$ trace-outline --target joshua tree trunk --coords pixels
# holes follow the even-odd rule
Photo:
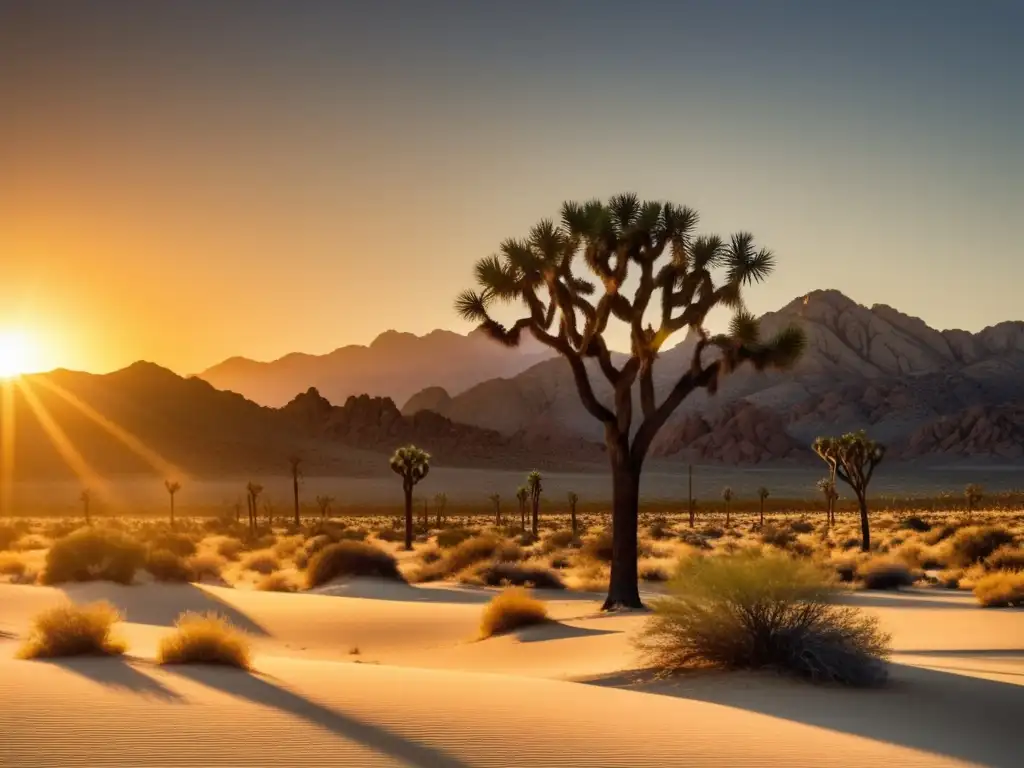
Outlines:
[[[539,536],[539,496],[534,496],[532,500],[532,527],[531,525],[532,534],[535,538]]]
[[[731,502],[727,501],[726,504],[726,512],[725,525],[727,529],[730,526],[731,512]]]
[[[759,512],[760,518],[760,524],[763,529],[764,523],[764,500],[763,496],[760,500]]]
[[[639,487],[640,471],[617,449],[613,452],[609,446],[612,465],[613,494],[612,533],[613,544],[609,590],[604,608],[624,607],[631,608],[643,608],[638,588],[637,540],[638,536],[637,525],[639,501]]]
[[[695,512],[693,500],[692,485],[692,465],[688,465],[688,504],[689,526],[692,529],[695,525]]]
[[[437,504],[436,520],[436,524],[439,529],[441,528],[443,523],[441,506]]]
[[[495,507],[495,523],[496,527],[501,527],[501,516],[500,501],[497,501]]]
[[[862,538],[862,544],[861,548],[863,552],[870,552],[870,533],[868,515],[868,511],[866,495],[862,493],[857,493],[860,515]]]
[[[175,500],[173,492],[170,496],[170,527],[174,528],[175,522]]]
[[[299,483],[297,474],[293,474],[293,489],[294,511],[294,521],[296,528],[301,525],[299,498]]]
[[[412,499],[413,485],[410,483],[404,483],[405,513],[405,549],[408,551],[412,550],[413,534],[413,522]]]
[[[574,540],[577,538],[578,530],[577,518],[576,513],[576,504],[573,502],[570,506],[571,528],[572,536]]]

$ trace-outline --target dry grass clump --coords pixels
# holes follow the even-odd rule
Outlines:
[[[79,606],[69,603],[46,610],[35,618],[31,632],[17,653],[19,659],[52,658],[85,655],[115,656],[123,654],[127,647],[124,641],[114,636],[112,632],[113,625],[122,618],[117,610],[108,602],[100,601]]]
[[[280,569],[281,565],[279,558],[272,549],[264,549],[248,553],[241,561],[241,567],[246,570],[250,570],[263,575],[267,575]]]
[[[215,550],[217,554],[229,561],[237,560],[245,549],[245,545],[240,539],[229,536],[224,536],[219,538],[216,543]]]
[[[375,536],[378,540],[389,543],[404,542],[404,531],[393,527],[384,527],[375,532]]]
[[[1024,606],[1024,572],[1000,571],[983,576],[975,584],[973,590],[975,596],[981,605],[985,607],[999,607]]]
[[[1014,543],[1014,536],[1002,527],[990,526],[973,526],[962,528],[950,537],[947,545],[949,565],[966,567],[983,560],[1005,545]]]
[[[144,567],[157,581],[166,582],[188,582],[194,579],[193,573],[185,557],[166,549],[152,550],[148,553]]]
[[[932,527],[930,523],[919,516],[915,515],[912,515],[905,518],[901,521],[900,526],[903,529],[922,533],[930,531]]]
[[[41,579],[47,584],[104,580],[125,584],[131,583],[137,570],[143,566],[146,556],[145,548],[133,539],[117,531],[94,528],[78,530],[55,542],[46,554],[46,565]]]
[[[226,563],[225,558],[214,552],[200,552],[187,559],[186,564],[192,574],[194,580],[199,581],[207,580],[217,581],[222,579],[222,571]]]
[[[875,590],[890,590],[913,585],[918,578],[905,563],[885,557],[877,557],[862,563],[857,569],[857,574],[866,589]]]
[[[459,580],[463,583],[490,586],[521,586],[542,589],[565,589],[565,585],[560,577],[555,571],[541,567],[508,562],[491,562],[480,564],[462,574]]]
[[[650,560],[645,560],[638,563],[638,576],[642,581],[653,582],[667,582],[671,577],[671,571],[664,563]]]
[[[984,560],[984,566],[986,570],[995,571],[1024,571],[1024,547],[1011,545],[1004,545],[995,551]]]
[[[197,549],[195,541],[186,534],[169,531],[158,531],[147,540],[151,549],[168,551],[181,557],[187,557],[195,554]]]
[[[540,543],[540,551],[545,554],[549,554],[561,550],[572,547],[580,547],[580,541],[574,537],[571,530],[559,530],[551,533],[543,538]]]
[[[298,590],[299,584],[288,574],[282,571],[278,571],[265,576],[256,583],[255,588],[260,591],[283,592],[294,592]]]
[[[27,565],[22,556],[12,552],[0,552],[0,575],[16,577],[22,577],[27,569]]]
[[[515,543],[509,542],[492,535],[484,534],[463,541],[459,544],[445,551],[440,559],[432,563],[425,564],[414,574],[414,581],[420,582],[433,581],[454,577],[464,570],[478,563],[490,560],[501,562],[513,562],[522,559],[523,555],[522,551]]]
[[[774,546],[783,549],[787,548],[794,542],[796,537],[794,532],[789,528],[778,527],[767,522],[763,527],[760,534],[760,539],[763,544]]]
[[[38,534],[27,534],[14,541],[10,548],[13,550],[22,552],[44,550],[52,545],[52,541],[46,537]]]
[[[835,588],[815,565],[780,554],[762,556],[736,555],[694,558],[684,561],[670,585],[671,596],[654,602],[654,612],[638,643],[651,665],[668,673],[702,666],[736,669],[770,668],[813,680],[860,686],[884,683],[890,637],[879,629],[877,618],[866,616],[853,607],[834,604]]]
[[[281,536],[272,547],[273,551],[279,558],[283,559],[292,558],[300,548],[304,545],[305,541],[304,537],[300,535]]]
[[[229,666],[247,670],[251,668],[251,656],[248,637],[228,621],[214,612],[203,614],[188,611],[177,618],[174,633],[161,639],[157,653],[157,663],[162,664],[212,664]]]
[[[310,559],[306,571],[306,588],[317,587],[339,577],[375,577],[401,581],[405,581],[398,569],[396,560],[391,554],[373,545],[357,541],[342,541],[326,547]]]
[[[522,627],[543,623],[548,620],[546,604],[532,596],[529,591],[521,587],[511,587],[504,590],[492,599],[484,609],[480,629],[482,639],[509,632]]]

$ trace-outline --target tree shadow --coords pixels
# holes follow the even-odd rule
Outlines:
[[[566,639],[614,634],[618,634],[622,630],[613,630],[582,628],[556,621],[551,621],[541,624],[523,628],[513,633],[522,643],[534,643]]]
[[[890,591],[856,592],[841,596],[835,602],[839,604],[861,607],[878,608],[952,610],[982,610],[976,602],[960,600],[947,600],[918,596],[914,593],[906,593],[896,590]]]
[[[105,582],[87,582],[62,585],[61,589],[73,603],[80,604],[101,600],[106,600],[115,606],[127,622],[159,626],[172,626],[182,613],[190,611],[201,613],[212,611],[221,615],[237,627],[253,635],[267,636],[268,632],[245,614],[210,591],[193,584],[160,584],[158,594],[143,586],[127,586]]]
[[[341,737],[358,743],[410,766],[422,768],[469,768],[468,764],[437,748],[410,740],[392,731],[319,704],[269,682],[267,678],[237,670],[192,666],[175,666],[167,671],[235,697],[297,717]]]
[[[711,703],[753,712],[997,768],[1019,765],[1020,712],[1024,712],[1024,686],[899,664],[890,664],[890,685],[882,689],[860,690],[810,684],[769,675],[759,676],[760,685],[738,685],[729,679],[732,673],[704,673],[659,680],[643,670],[580,681],[602,686],[617,687]]]
[[[413,585],[392,581],[360,578],[334,582],[326,586],[308,591],[312,594],[351,598],[388,601],[445,604],[482,604],[488,602],[494,595],[476,590],[457,587],[433,587],[425,585]]]
[[[128,691],[139,695],[151,697],[167,701],[183,701],[182,697],[162,684],[154,678],[136,669],[127,659],[114,657],[78,657],[59,659],[42,659],[31,662],[51,665],[75,674],[107,688]]]

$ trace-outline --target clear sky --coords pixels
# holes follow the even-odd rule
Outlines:
[[[0,333],[20,328],[34,338],[36,366],[108,371],[143,357],[187,374],[236,354],[269,360],[291,351],[325,352],[347,343],[366,343],[388,327],[420,333],[439,327],[467,330],[451,311],[453,295],[470,284],[472,262],[556,211],[561,201],[631,191],[698,207],[705,232],[749,230],[780,256],[776,276],[747,295],[751,310],[769,311],[814,288],[838,288],[862,303],[888,303],[938,326],[976,330],[1004,319],[1023,319],[1024,249],[1015,233],[1024,211],[1024,3],[1019,0],[877,0],[650,2],[509,2],[424,0],[347,2],[64,2],[0,0]]]

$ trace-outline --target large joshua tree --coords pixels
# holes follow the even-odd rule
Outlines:
[[[733,490],[728,485],[722,489],[722,497],[724,502],[726,514],[725,527],[728,528],[730,524],[731,516],[731,503],[734,497]]]
[[[723,376],[747,362],[759,369],[791,366],[805,347],[804,333],[792,326],[764,342],[755,319],[743,306],[742,289],[769,276],[776,260],[769,250],[755,247],[752,235],[738,232],[727,242],[714,235],[695,236],[697,213],[690,208],[662,202],[641,202],[635,194],[622,194],[603,202],[563,203],[559,223],[542,219],[524,240],[506,240],[499,254],[480,259],[474,270],[479,289],[465,291],[455,300],[458,312],[504,344],[515,347],[526,332],[567,359],[584,408],[603,425],[613,485],[611,585],[603,608],[642,607],[637,582],[638,507],[641,471],[654,437],[679,405],[697,389],[715,393]],[[695,346],[660,403],[655,392],[654,369],[660,350],[673,335],[688,328],[696,335]],[[617,365],[604,336],[613,317],[627,326],[631,351]],[[719,306],[736,311],[728,334],[711,334],[704,328],[708,313]],[[601,402],[595,393],[586,360],[593,359],[613,390],[612,403]],[[491,316],[496,304],[514,302],[526,307],[524,315],[507,327]],[[642,421],[634,426],[634,388],[638,388]],[[586,280],[574,271],[581,261],[596,280]],[[627,282],[635,287],[631,297],[625,293]]]
[[[543,491],[542,478],[540,471],[535,470],[528,473],[526,486],[530,498],[532,509],[531,531],[535,538],[539,536],[539,508],[541,495]]]
[[[573,540],[576,540],[578,535],[577,506],[579,499],[578,495],[574,492],[569,492],[567,498],[570,510],[571,531]]]
[[[762,486],[758,488],[757,492],[759,500],[759,510],[760,524],[763,529],[764,523],[764,508],[766,499],[769,497],[770,493],[767,487]]]
[[[165,480],[165,487],[169,495],[170,505],[170,526],[173,528],[175,524],[175,499],[176,493],[180,490],[181,486],[179,481]]]
[[[818,438],[813,445],[814,450],[821,456],[824,450],[831,458],[830,466],[834,466],[835,475],[842,481],[851,487],[857,499],[860,513],[862,536],[862,551],[866,552],[870,550],[870,534],[867,501],[867,489],[876,467],[882,460],[885,454],[885,446],[869,438],[864,431],[848,433],[838,438]]]
[[[397,449],[390,460],[390,468],[402,478],[405,504],[405,550],[412,550],[413,533],[412,491],[414,487],[428,475],[431,455],[411,444]]]

